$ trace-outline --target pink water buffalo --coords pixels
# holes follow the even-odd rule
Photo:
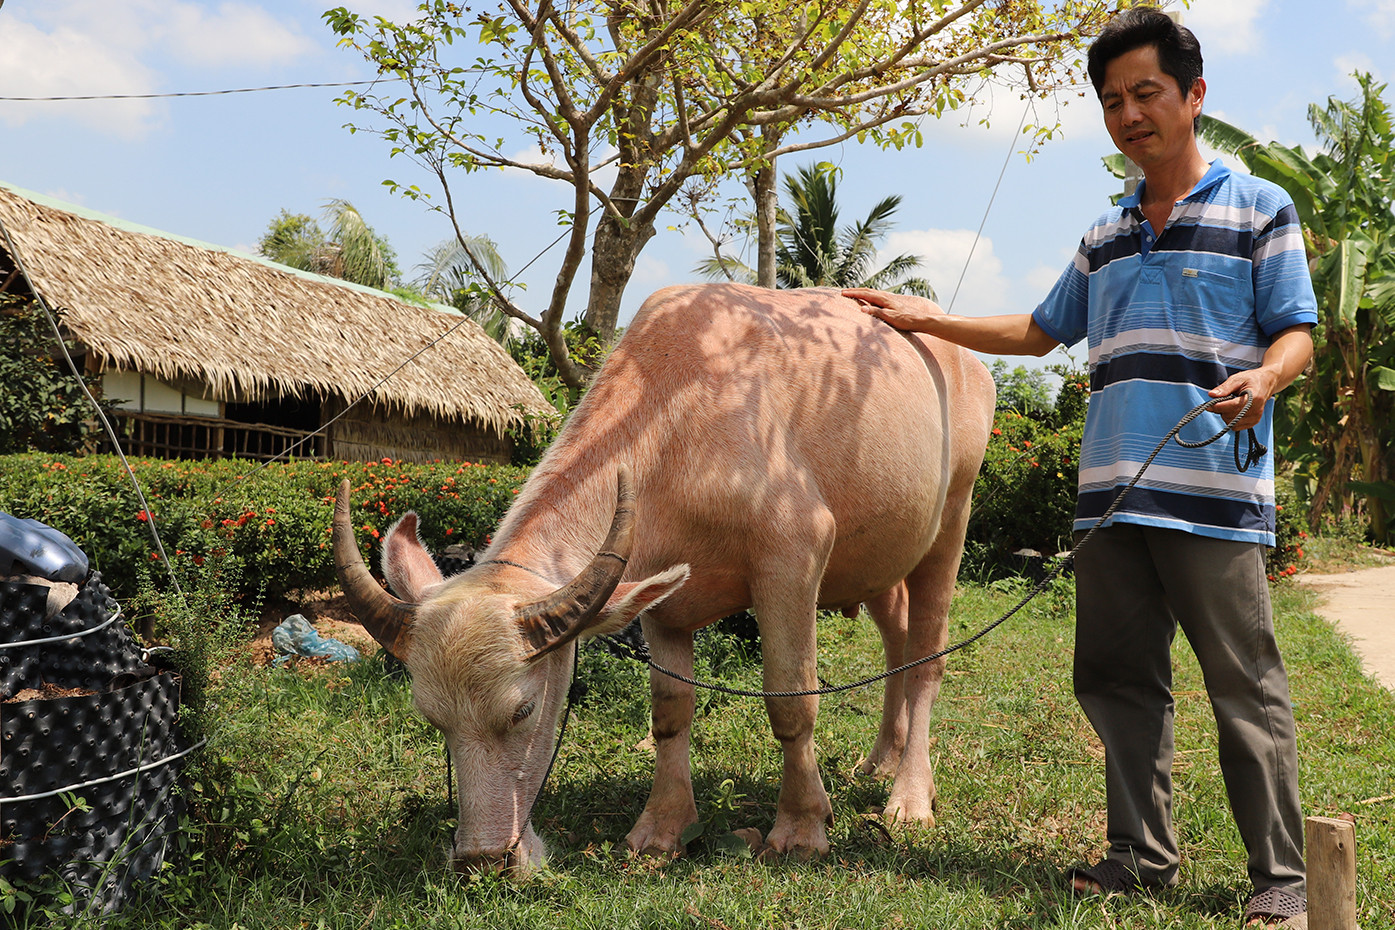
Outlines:
[[[972,489],[991,426],[995,387],[982,362],[951,344],[895,331],[835,292],[705,285],[662,289],[645,303],[473,568],[445,581],[416,536],[415,515],[404,518],[384,540],[383,570],[396,598],[373,581],[352,537],[346,482],[336,506],[333,547],[339,576],[360,621],[412,674],[414,704],[445,736],[461,791],[453,858],[456,867],[532,870],[545,852],[530,823],[531,808],[548,765],[578,639],[619,630],[638,615],[656,663],[691,675],[694,631],[742,608],[753,608],[759,626],[766,688],[784,691],[816,687],[816,609],[866,606],[882,635],[888,668],[943,648]],[[888,819],[933,823],[934,784],[928,749],[929,716],[944,673],[942,659],[887,680],[879,731],[859,770],[893,780],[886,809]],[[652,793],[626,840],[633,850],[661,856],[682,852],[681,835],[696,817],[688,744],[695,703],[692,687],[654,672],[650,683],[655,767]],[[802,856],[827,853],[831,806],[819,774],[813,739],[818,698],[766,698],[768,715],[783,752],[783,776],[768,849]]]

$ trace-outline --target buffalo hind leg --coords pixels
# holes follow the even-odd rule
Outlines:
[[[682,835],[685,829],[697,820],[690,770],[690,736],[695,704],[694,687],[651,670],[652,732],[656,752],[653,786],[644,810],[627,836],[629,849],[644,855],[671,857],[682,853]],[[666,629],[646,614],[641,622],[654,662],[668,669],[692,678],[693,664],[693,638],[691,632]]]
[[[873,747],[857,766],[856,774],[887,780],[894,776],[900,763],[907,741],[908,715],[903,674],[885,680],[881,723]],[[906,653],[908,598],[906,586],[902,581],[881,595],[867,601],[865,605],[880,633],[886,657],[886,668],[890,669],[903,664]]]
[[[929,754],[929,725],[933,705],[939,693],[945,669],[945,659],[941,658],[915,667],[902,674],[907,718],[906,742],[883,817],[890,821],[934,825],[933,810],[936,794]],[[907,596],[907,632],[902,662],[909,662],[945,649],[948,639],[948,615],[962,550],[961,546],[936,544],[905,581]],[[962,540],[962,522],[956,536],[954,519],[947,528],[942,522],[941,539]]]

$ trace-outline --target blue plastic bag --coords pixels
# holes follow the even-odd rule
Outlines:
[[[80,583],[87,576],[89,564],[86,554],[65,534],[33,519],[21,519],[0,511],[0,575],[21,574],[35,575],[53,581]]]
[[[272,631],[272,644],[279,654],[274,661],[278,665],[293,657],[321,658],[333,662],[357,662],[361,657],[357,650],[342,641],[321,636],[303,615],[295,614],[288,617]]]

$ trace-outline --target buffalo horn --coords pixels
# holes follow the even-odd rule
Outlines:
[[[405,661],[410,650],[416,606],[393,596],[382,588],[372,576],[360,553],[350,522],[349,505],[349,482],[346,478],[341,484],[336,499],[332,534],[333,554],[336,573],[355,617],[380,645],[399,660]]]
[[[589,565],[570,582],[541,600],[519,607],[513,616],[534,651],[527,657],[532,661],[574,640],[583,633],[604,607],[623,575],[633,547],[635,495],[628,466],[621,463],[617,476],[617,505],[608,535]]]

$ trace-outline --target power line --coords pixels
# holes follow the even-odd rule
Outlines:
[[[403,79],[395,76],[384,76],[370,80],[290,84],[205,91],[133,94],[82,95],[64,96],[0,96],[0,101],[15,102],[50,102],[73,101],[151,99],[223,95],[294,89],[354,86],[375,84],[384,81],[395,81]]]

